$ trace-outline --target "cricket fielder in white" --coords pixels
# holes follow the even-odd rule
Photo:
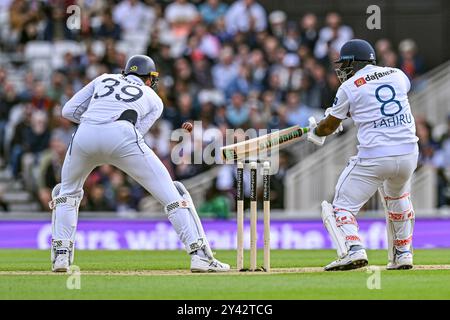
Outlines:
[[[326,117],[317,124],[311,120],[311,130],[308,134],[308,140],[319,145],[323,144],[326,136],[339,130],[342,120],[350,116],[357,126],[359,143],[357,156],[350,158],[349,163],[342,173],[336,186],[333,204],[322,202],[322,219],[337,249],[338,259],[326,266],[325,270],[345,270],[359,268],[368,264],[367,255],[358,233],[358,226],[355,217],[363,205],[379,190],[386,213],[388,242],[388,261],[387,269],[409,269],[413,267],[412,240],[414,221],[414,213],[410,197],[411,177],[417,165],[418,153],[417,139],[415,132],[415,123],[408,100],[407,94],[410,89],[410,81],[400,69],[376,66],[375,52],[370,44],[364,40],[354,39],[345,43],[340,52],[339,67],[336,71],[342,84],[337,93],[333,106],[326,111]]]
[[[164,205],[167,216],[191,257],[191,272],[229,271],[230,267],[214,258],[192,200],[188,192],[180,182],[173,182],[168,172],[157,156],[143,141],[143,136],[161,115],[164,105],[154,90],[158,79],[158,73],[152,59],[148,56],[138,55],[130,58],[127,63],[123,74],[103,74],[85,86],[66,103],[62,111],[63,116],[79,125],[67,152],[62,171],[62,182],[53,188],[51,205],[52,213],[52,245],[51,252],[52,270],[56,272],[66,272],[72,263],[74,256],[74,247],[79,206],[83,196],[83,185],[88,175],[95,167],[105,164],[110,164],[116,166],[134,179]]]

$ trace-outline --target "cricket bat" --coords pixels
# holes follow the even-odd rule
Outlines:
[[[291,127],[267,134],[256,138],[225,146],[221,148],[222,157],[224,161],[234,161],[248,158],[249,157],[261,155],[261,154],[268,155],[269,152],[283,148],[296,142],[305,134],[309,131],[309,127],[300,127],[299,124]]]

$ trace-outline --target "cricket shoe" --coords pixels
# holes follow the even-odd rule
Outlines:
[[[198,256],[200,255],[195,254],[191,256],[191,266],[190,268],[191,272],[199,273],[202,272],[226,272],[230,270],[230,266],[228,264],[224,263],[221,262],[216,259],[209,260],[209,259]]]
[[[413,267],[413,254],[409,251],[402,252],[398,251],[397,251],[395,255],[394,262],[392,263],[393,262],[388,263],[387,267],[385,268],[388,270],[401,270],[412,269]]]
[[[341,271],[355,269],[364,267],[368,264],[368,260],[366,252],[364,249],[354,251],[350,251],[347,255],[340,259],[336,260],[324,267],[324,271]]]
[[[69,250],[67,249],[58,249],[56,258],[52,265],[52,271],[55,272],[69,272],[70,262]]]

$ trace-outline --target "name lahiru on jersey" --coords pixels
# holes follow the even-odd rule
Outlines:
[[[411,113],[407,112],[406,113],[392,116],[391,117],[380,119],[382,120],[373,121],[374,128],[391,127],[402,125],[406,125],[411,124],[413,120],[412,117]]]

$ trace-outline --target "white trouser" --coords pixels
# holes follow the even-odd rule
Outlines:
[[[399,198],[410,192],[412,175],[417,166],[418,153],[404,155],[367,159],[355,157],[350,158],[348,165],[341,174],[335,189],[335,196],[333,202],[337,223],[346,236],[346,239],[349,245],[362,245],[361,241],[357,233],[358,229],[357,223],[354,218],[365,203],[377,192],[378,188],[382,187],[387,196],[393,198]]]
[[[141,134],[136,130],[132,124],[126,121],[117,121],[112,123],[97,125],[82,123],[79,127],[67,152],[62,171],[61,190],[59,196],[79,195],[86,179],[90,173],[95,167],[105,164],[110,164],[122,170],[135,180],[165,206],[176,201],[184,200],[177,190],[166,168],[155,154],[144,142]],[[189,245],[198,241],[201,236],[198,232],[194,221],[187,208],[180,208],[168,217],[188,251]],[[54,230],[53,239],[71,239],[74,233],[77,220],[76,208],[69,205],[58,205],[56,209],[56,222]]]

